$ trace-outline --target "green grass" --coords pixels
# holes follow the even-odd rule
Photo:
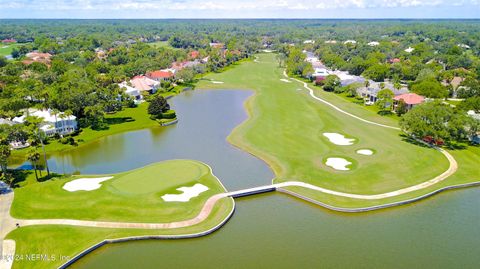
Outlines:
[[[32,262],[24,259],[15,261],[12,267],[25,269],[32,268],[38,269],[47,268],[56,268],[65,262],[59,260],[59,256],[66,256],[73,257],[85,249],[105,239],[111,239],[143,235],[178,235],[198,233],[211,229],[219,224],[228,217],[234,205],[233,198],[225,198],[216,203],[210,216],[204,221],[196,225],[184,228],[155,230],[121,229],[110,229],[51,225],[49,226],[32,226],[19,228],[10,233],[7,238],[12,239],[16,241],[16,255],[23,255],[37,253],[42,254],[55,255],[58,260],[52,261],[42,261]]]
[[[226,82],[222,84],[213,84],[205,79],[200,82],[197,88],[239,89],[250,89],[255,91],[256,95],[248,100],[245,105],[251,118],[237,127],[229,137],[229,141],[247,151],[265,160],[273,169],[276,175],[275,182],[297,180],[337,191],[362,194],[374,194],[392,191],[418,184],[439,175],[448,168],[448,161],[443,155],[432,149],[411,144],[403,139],[398,131],[367,124],[340,113],[311,98],[298,82],[286,83],[281,81],[283,69],[278,68],[273,54],[260,54],[260,63],[248,62],[221,74],[209,74],[206,79]],[[398,121],[393,117],[385,117],[347,100],[341,96],[317,89],[316,95],[329,101],[349,112],[376,122],[398,126]],[[369,202],[326,196],[320,193],[297,189],[300,193],[329,204],[355,207],[371,203],[380,205],[384,201],[375,201]],[[355,168],[350,171],[336,171],[326,166],[322,160],[335,156],[355,160]],[[354,146],[338,146],[331,143],[323,136],[323,132],[334,132],[358,138]],[[361,148],[373,149],[376,153],[371,156],[358,155],[355,151]],[[478,150],[469,150],[458,151],[458,155],[472,155],[478,157]],[[468,171],[472,169],[471,164],[465,163],[458,162]]]
[[[114,114],[107,114],[106,119],[109,124],[108,129],[102,130],[93,130],[90,128],[84,128],[78,136],[75,136],[75,140],[79,143],[77,146],[67,144],[63,144],[56,140],[51,139],[49,144],[46,145],[47,154],[69,150],[91,143],[103,137],[119,133],[158,126],[160,126],[157,121],[150,119],[150,116],[147,111],[148,103],[143,103],[134,108],[127,108]],[[12,159],[13,163],[22,163],[25,159],[25,155],[29,152],[29,148],[19,150],[12,151]]]
[[[21,47],[22,45],[17,43],[11,44],[6,44],[0,43],[0,56],[6,56],[11,54],[13,49]]]
[[[167,48],[178,50],[178,48],[176,48],[172,47],[168,41],[156,41],[158,42],[146,43],[149,45],[156,48],[162,48],[160,47]]]
[[[138,222],[170,222],[190,219],[198,215],[204,204],[209,197],[225,191],[222,185],[210,171],[208,166],[200,162],[188,160],[172,160],[154,164],[138,169],[114,175],[113,179],[103,182],[101,188],[91,191],[85,191],[69,192],[63,189],[64,184],[71,180],[90,176],[78,176],[56,179],[15,189],[15,198],[11,210],[12,216],[22,219],[36,219],[59,218],[89,220]],[[188,202],[166,202],[160,197],[166,194],[181,194],[175,189],[185,186],[192,186],[197,183],[201,183],[210,189],[193,198]]]

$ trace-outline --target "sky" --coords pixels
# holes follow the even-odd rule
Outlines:
[[[480,18],[480,0],[0,0],[0,18],[78,18],[82,19],[99,18],[118,18],[122,19],[141,18],[280,18]]]

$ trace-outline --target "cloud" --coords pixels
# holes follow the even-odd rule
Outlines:
[[[179,14],[189,14],[195,17],[204,14],[221,14],[222,16],[239,17],[237,13],[221,13],[221,11],[228,12],[236,11],[250,14],[254,17],[263,17],[262,14],[284,15],[293,12],[307,12],[341,10],[365,10],[407,8],[414,10],[425,8],[471,7],[470,12],[477,10],[480,15],[480,0],[261,0],[146,0],[13,0],[0,0],[0,15],[8,14],[9,10],[26,10],[30,12],[40,11],[69,11],[68,14],[74,14],[89,11],[96,13],[120,12],[125,13],[132,12],[132,16],[142,17],[142,13],[133,13],[140,11],[153,15],[155,11],[175,17]]]

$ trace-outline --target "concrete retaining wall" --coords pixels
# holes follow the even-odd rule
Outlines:
[[[182,239],[191,238],[195,238],[205,236],[210,234],[214,232],[223,226],[232,216],[235,210],[235,202],[233,208],[225,219],[220,223],[214,227],[208,230],[198,233],[193,234],[177,235],[152,235],[136,236],[114,239],[106,239],[84,250],[80,253],[73,257],[72,259],[58,267],[59,269],[63,269],[67,268],[74,263],[83,257],[99,248],[108,244],[126,242],[130,241],[145,240],[153,240],[151,239],[160,240]]]
[[[345,208],[332,206],[315,200],[289,190],[281,188],[277,188],[278,191],[284,193],[294,196],[298,198],[318,205],[331,210],[342,212],[354,213],[359,212],[364,212],[382,209],[412,203],[429,197],[444,191],[456,189],[480,186],[480,182],[473,182],[471,183],[461,184],[457,185],[449,186],[442,188],[415,198],[409,199],[402,201],[375,206],[360,208]]]
[[[165,123],[161,123],[161,126],[167,126],[172,125],[178,123],[178,119],[175,119],[175,120],[168,122]]]

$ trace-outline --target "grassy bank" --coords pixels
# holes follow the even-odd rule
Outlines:
[[[158,223],[179,221],[193,218],[198,215],[206,201],[209,197],[225,191],[218,179],[212,174],[208,166],[197,161],[181,160],[172,160],[158,163],[123,173],[111,175],[112,179],[105,181],[99,189],[91,191],[82,191],[70,192],[63,189],[64,184],[79,178],[84,178],[90,176],[76,176],[52,180],[15,189],[15,198],[11,210],[11,216],[21,219],[70,219],[131,222],[147,222]],[[180,187],[191,187],[197,183],[203,184],[210,189],[186,202],[166,202],[161,197],[166,194],[181,194],[176,189]]]
[[[276,176],[275,182],[298,180],[336,191],[361,194],[377,194],[396,190],[418,184],[439,175],[448,168],[448,160],[436,150],[411,144],[397,131],[366,124],[348,116],[340,113],[310,97],[299,82],[281,82],[283,70],[277,66],[274,54],[260,54],[259,63],[247,62],[236,68],[220,74],[212,74],[206,77],[211,80],[224,82],[224,84],[214,84],[209,81],[202,81],[197,88],[240,89],[254,89],[257,94],[248,100],[245,106],[250,116],[249,120],[236,128],[229,138],[233,144],[258,156],[267,162],[274,169]],[[341,96],[325,92],[318,88],[315,94],[351,113],[376,122],[398,126],[398,121],[393,117],[384,117],[371,110],[353,103]],[[309,197],[332,205],[350,207],[360,207],[372,204],[381,204],[386,201],[362,201],[346,198],[330,197],[323,194],[296,188],[296,191]],[[479,157],[477,148],[470,148],[453,153],[460,165],[458,176],[462,170],[467,176],[475,167],[469,160]],[[325,158],[339,156],[354,161],[354,169],[347,171],[339,171],[325,165]],[[340,133],[356,140],[352,146],[337,146],[323,136],[324,132]],[[480,180],[474,172],[468,179],[461,176],[450,178],[442,184],[454,184],[471,180]],[[364,148],[373,149],[376,153],[370,157],[357,154],[356,150]],[[408,194],[415,197],[421,192]]]
[[[81,130],[80,134],[74,137],[78,145],[61,144],[58,140],[50,139],[48,144],[45,146],[46,150],[49,154],[73,149],[95,141],[103,137],[119,133],[158,126],[160,124],[156,121],[151,119],[147,111],[148,103],[145,102],[134,108],[127,108],[114,114],[107,114],[105,117],[108,124],[108,128],[103,130],[93,130],[90,128],[85,128]],[[29,149],[25,149],[12,151],[12,155],[13,161],[19,160],[24,161],[24,156],[28,153]]]

